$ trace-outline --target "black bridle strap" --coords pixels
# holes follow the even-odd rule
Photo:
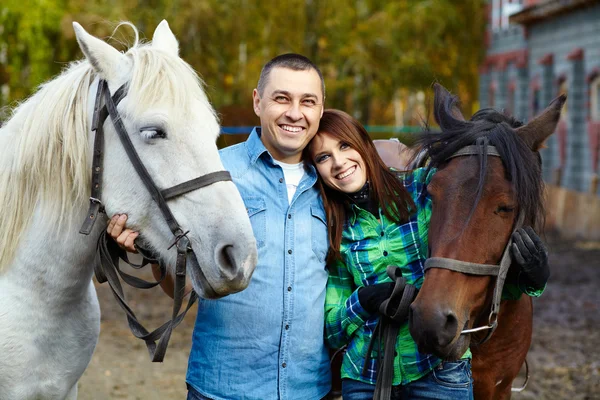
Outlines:
[[[112,97],[107,89],[104,93],[106,106],[118,136],[127,154],[129,159],[152,198],[157,204],[171,231],[176,235],[180,233],[181,229],[175,218],[167,205],[165,200],[138,155],[125,128],[116,108],[116,104],[112,101]]]
[[[103,212],[103,207],[101,202],[102,180],[104,145],[104,134],[102,126],[108,115],[108,111],[105,106],[101,108],[103,92],[107,90],[105,81],[100,81],[96,95],[92,126],[91,130],[95,132],[93,156],[92,161],[92,178],[91,187],[90,204],[87,217],[79,231],[82,234],[89,235],[100,212]],[[117,90],[111,100],[117,105],[126,95],[127,91],[126,84]]]
[[[132,309],[128,306],[119,277],[132,286],[139,288],[148,288],[156,286],[166,276],[166,268],[160,265],[161,276],[157,282],[147,282],[122,272],[119,267],[119,255],[122,251],[104,230],[98,240],[99,257],[103,258],[105,264],[109,259],[112,264],[112,268],[95,269],[96,277],[100,284],[108,281],[112,292],[120,307],[125,311],[130,329],[134,335],[145,342],[153,362],[161,362],[164,358],[171,332],[183,319],[197,299],[196,293],[192,291],[186,307],[183,312],[179,313],[183,301],[185,286],[185,267],[176,271],[175,281],[174,304],[171,319],[156,329],[150,332],[140,323]],[[182,241],[181,245],[187,248],[187,244]],[[176,265],[182,265],[179,261]]]
[[[193,190],[207,186],[220,181],[231,181],[231,174],[227,171],[216,171],[205,175],[161,191],[162,199],[168,200]]]

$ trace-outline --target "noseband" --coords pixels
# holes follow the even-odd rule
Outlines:
[[[152,332],[148,332],[137,320],[132,310],[127,306],[117,274],[130,285],[142,288],[149,288],[158,285],[166,275],[166,268],[159,264],[161,277],[157,282],[147,282],[122,272],[118,266],[118,256],[129,262],[125,256],[103,230],[99,239],[97,250],[99,256],[95,265],[95,274],[99,283],[108,282],[120,305],[126,312],[130,327],[135,336],[145,341],[153,361],[162,362],[172,330],[178,325],[197,298],[196,292],[192,292],[186,310],[180,315],[179,311],[183,302],[186,273],[186,261],[189,254],[194,255],[187,232],[178,224],[166,201],[181,195],[221,181],[231,181],[230,173],[226,171],[216,171],[162,190],[157,187],[141,160],[133,145],[116,107],[127,94],[127,84],[121,86],[111,97],[106,80],[99,80],[95,102],[92,129],[95,133],[92,167],[92,181],[89,212],[79,232],[85,235],[90,234],[99,214],[105,211],[101,200],[104,145],[104,136],[103,125],[109,116],[131,163],[154,201],[157,205],[173,235],[173,241],[169,249],[175,245],[177,251],[173,313],[171,320]],[[144,256],[150,253],[135,243]],[[148,257],[152,262],[154,257]]]
[[[501,296],[508,271],[512,261],[510,251],[512,242],[512,234],[505,248],[499,265],[481,264],[440,257],[434,257],[426,259],[424,267],[425,271],[431,268],[436,268],[447,269],[466,274],[497,277],[490,313],[488,319],[488,324],[475,328],[462,330],[461,334],[468,334],[488,330],[486,337],[479,343],[483,343],[489,339],[497,327],[498,323],[498,316],[500,309]],[[481,154],[481,146],[477,145],[466,146],[449,157],[448,160],[455,157]],[[494,146],[487,145],[484,149],[489,156],[501,157],[497,150]],[[524,219],[524,215],[521,211],[513,228],[513,233],[522,226]]]

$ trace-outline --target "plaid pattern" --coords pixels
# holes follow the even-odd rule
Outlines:
[[[420,288],[423,282],[424,266],[428,249],[428,231],[432,204],[425,188],[435,171],[427,173],[426,169],[418,169],[404,176],[403,183],[417,206],[409,221],[401,225],[389,220],[385,215],[380,214],[380,222],[368,212],[354,205],[349,213],[342,239],[341,252],[343,259],[330,266],[326,297],[326,340],[331,347],[338,348],[348,344],[347,351],[342,364],[342,377],[375,384],[377,365],[377,344],[373,350],[372,357],[365,376],[361,375],[370,340],[378,320],[378,316],[369,314],[358,301],[358,288],[383,282],[391,281],[386,272],[387,265],[396,265],[400,267],[407,282]],[[433,355],[419,353],[416,344],[410,335],[407,322],[400,329],[395,349],[397,354],[394,360],[394,385],[407,384],[427,374],[441,362]]]
[[[422,286],[424,274],[424,263],[428,254],[428,232],[432,206],[426,187],[436,171],[422,168],[402,176],[404,185],[417,205],[408,222],[400,225],[390,220],[380,212],[380,222],[370,213],[352,204],[344,229],[341,246],[342,260],[330,265],[325,304],[326,322],[326,341],[331,348],[339,348],[347,344],[347,351],[343,359],[341,377],[375,384],[377,367],[377,343],[374,348],[364,376],[362,372],[368,346],[379,318],[375,315],[370,315],[358,302],[358,288],[392,280],[386,274],[387,265],[400,266],[404,279],[418,288]],[[423,377],[442,361],[435,356],[419,352],[406,323],[400,328],[395,349],[393,385],[404,385]],[[524,292],[530,295],[539,295],[544,289],[522,288],[519,284],[506,283],[503,298],[517,298]],[[468,349],[463,358],[470,358],[472,353]]]

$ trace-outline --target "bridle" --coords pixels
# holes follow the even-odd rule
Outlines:
[[[95,132],[92,166],[92,181],[89,211],[79,233],[86,235],[90,234],[99,214],[105,212],[102,202],[102,178],[104,147],[104,134],[103,125],[109,116],[131,163],[154,201],[157,205],[174,237],[173,241],[169,248],[176,247],[177,253],[174,282],[174,301],[172,319],[152,332],[148,332],[138,321],[135,315],[126,303],[118,275],[126,282],[135,287],[148,288],[158,285],[166,275],[166,267],[160,263],[160,278],[155,282],[147,282],[123,272],[119,269],[119,257],[128,262],[126,255],[103,230],[98,241],[95,274],[100,283],[108,282],[119,304],[126,312],[130,328],[135,336],[145,341],[153,362],[162,362],[172,330],[178,325],[197,298],[197,294],[192,290],[186,310],[179,314],[184,295],[186,272],[186,261],[188,256],[195,256],[187,232],[179,225],[166,201],[181,195],[221,181],[232,181],[229,171],[216,171],[162,190],[157,187],[141,160],[131,141],[116,107],[127,94],[128,87],[125,83],[111,96],[107,82],[100,79],[97,90],[91,131]],[[141,268],[149,262],[156,262],[155,257],[136,242],[136,246],[147,260],[141,265],[129,264],[136,268]]]
[[[462,330],[461,334],[469,334],[488,330],[487,334],[479,344],[483,343],[491,337],[498,325],[498,318],[502,293],[507,274],[512,261],[510,250],[513,242],[512,235],[505,248],[499,265],[483,264],[467,262],[453,259],[438,257],[433,257],[426,259],[424,267],[425,271],[431,268],[438,268],[451,270],[467,274],[486,276],[495,276],[497,279],[495,284],[491,307],[487,325],[469,329]],[[482,146],[478,145],[471,145],[461,149],[449,157],[446,161],[453,158],[463,156],[477,155],[481,154]],[[490,156],[502,157],[494,146],[483,146],[483,150]],[[524,219],[524,213],[521,211],[518,216],[515,224],[513,228],[513,233],[523,225]]]

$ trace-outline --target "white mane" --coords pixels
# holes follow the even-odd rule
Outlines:
[[[0,274],[12,260],[22,234],[29,224],[36,205],[44,204],[45,218],[55,226],[57,231],[71,222],[72,208],[88,201],[90,180],[89,161],[90,154],[87,115],[89,87],[96,77],[88,60],[73,63],[58,77],[42,85],[34,95],[15,109],[11,118],[0,130],[0,250]],[[203,83],[193,69],[181,59],[155,49],[149,44],[136,44],[125,53],[132,61],[133,71],[128,90],[128,110],[137,114],[166,97],[178,113],[207,112],[212,119],[216,116],[202,88]],[[190,100],[198,100],[205,106],[204,110],[191,109],[194,102]]]

